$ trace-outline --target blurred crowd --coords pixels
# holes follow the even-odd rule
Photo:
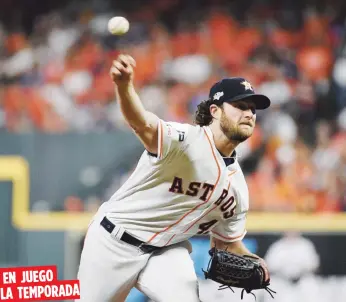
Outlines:
[[[266,94],[272,101],[271,109],[257,114],[258,125],[253,137],[239,147],[239,157],[247,176],[253,210],[290,211],[346,211],[346,49],[343,44],[346,33],[345,20],[346,9],[343,1],[258,1],[189,0],[169,0],[131,1],[81,1],[77,0],[51,11],[42,13],[32,20],[29,27],[8,22],[0,26],[0,129],[14,133],[38,132],[53,133],[107,131],[127,128],[121,115],[108,73],[112,60],[120,53],[130,53],[137,62],[135,80],[137,89],[145,106],[165,120],[191,123],[198,103],[207,98],[210,86],[222,77],[241,76],[251,82],[256,92]],[[125,15],[131,22],[130,32],[120,38],[107,33],[107,21],[114,15]]]

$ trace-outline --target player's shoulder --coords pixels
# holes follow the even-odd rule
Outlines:
[[[197,136],[201,130],[202,128],[199,126],[186,123],[182,123],[169,121],[163,121],[167,127],[173,129],[178,132],[181,136],[181,140],[184,140],[193,138]]]
[[[234,175],[236,178],[237,179],[245,184],[246,184],[246,179],[240,163],[238,159],[237,158],[232,166],[232,170],[235,172]]]
[[[239,174],[244,175],[242,169],[240,162],[239,164],[239,160],[238,156],[239,158],[238,151],[235,156],[236,157],[236,161],[235,159],[233,166],[235,171],[236,170]]]
[[[194,127],[193,125],[186,123],[182,123],[170,121],[162,121],[169,127],[171,127],[179,131],[184,131],[188,132],[190,129]]]

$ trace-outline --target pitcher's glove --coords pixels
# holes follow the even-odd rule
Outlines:
[[[219,288],[220,289],[230,288],[234,292],[231,287],[235,287],[242,288],[241,299],[243,299],[244,290],[245,291],[254,295],[251,291],[257,289],[265,289],[274,299],[272,292],[277,293],[267,287],[270,285],[270,280],[265,280],[265,273],[264,269],[261,265],[259,259],[251,256],[241,256],[222,250],[212,248],[209,252],[211,258],[208,265],[207,271],[203,271],[206,279],[210,279],[219,283],[222,284]]]

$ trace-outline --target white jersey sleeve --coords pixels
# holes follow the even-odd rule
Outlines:
[[[211,232],[211,236],[225,242],[232,242],[240,240],[242,240],[246,234],[246,212],[242,212],[242,213],[235,214],[232,218],[227,221],[224,221],[218,224]]]
[[[166,122],[162,120],[159,120],[158,137],[158,150],[157,159],[163,159],[169,154],[184,149],[186,145],[187,133],[189,128],[187,124],[183,124],[172,122]]]

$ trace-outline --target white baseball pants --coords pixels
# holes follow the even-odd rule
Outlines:
[[[78,274],[78,278],[80,281],[80,289],[81,297],[80,302],[124,302],[132,287],[136,287],[152,300],[158,302],[199,302],[197,277],[194,270],[194,266],[185,243],[168,246],[152,254],[145,254],[136,247],[128,244],[113,235],[120,230],[116,228],[110,235],[100,224],[100,220],[96,219],[91,224],[87,233],[81,258]]]

